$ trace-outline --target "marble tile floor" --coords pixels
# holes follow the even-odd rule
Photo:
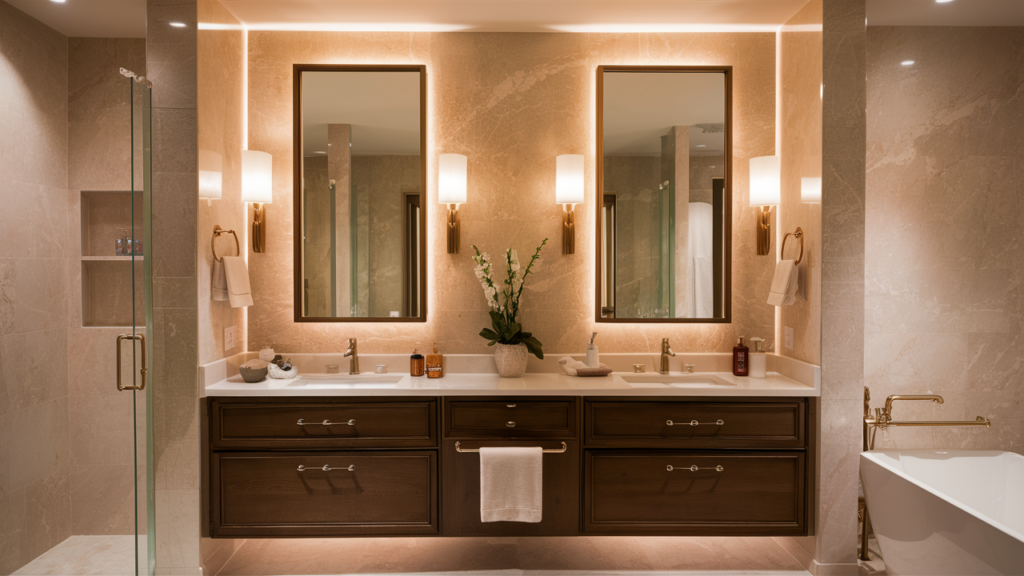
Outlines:
[[[13,576],[132,576],[136,573],[134,569],[135,555],[132,547],[133,535],[119,535],[89,536],[79,535],[70,537],[13,573]],[[146,566],[146,543],[145,536],[139,536],[139,556],[141,565]]]
[[[585,537],[579,538],[474,538],[444,539],[406,538],[248,540],[217,574],[221,576],[285,576],[351,574],[398,574],[416,576],[484,574],[489,575],[570,576],[698,576],[810,576],[797,561],[769,538],[674,538]],[[15,572],[13,576],[133,576],[132,536],[72,536]],[[868,576],[885,576],[884,566],[875,540],[870,540],[871,563],[861,563],[861,573]],[[139,541],[140,558],[145,562],[145,537]]]
[[[221,569],[218,576],[283,576],[345,574],[424,574],[575,575],[613,575],[680,574],[810,576],[798,562],[770,538],[740,538],[575,537],[571,538],[398,538],[248,540]]]

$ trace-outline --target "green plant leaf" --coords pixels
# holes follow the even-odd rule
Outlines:
[[[535,338],[531,336],[522,340],[526,345],[529,352],[535,355],[539,359],[543,360],[544,357],[542,348],[542,344]]]
[[[480,331],[479,335],[485,339],[490,340],[498,340],[499,336],[495,331],[485,328]]]

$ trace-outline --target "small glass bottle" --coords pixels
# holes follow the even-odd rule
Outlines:
[[[433,347],[433,353],[426,355],[426,374],[428,378],[441,378],[443,375],[443,354],[439,354],[436,342]]]
[[[425,364],[423,355],[419,354],[417,350],[414,349],[414,351],[410,358],[410,375],[414,377],[422,377],[425,373]]]
[[[142,239],[133,239],[133,254],[139,256],[143,255],[143,243]]]
[[[741,376],[745,377],[749,375],[749,348],[743,344],[743,337],[740,337],[737,345],[733,350],[733,374],[736,376]]]
[[[115,256],[122,256],[126,255],[125,251],[126,252],[124,244],[124,237],[119,237],[115,239]]]

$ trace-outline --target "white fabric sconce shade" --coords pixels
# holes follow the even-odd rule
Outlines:
[[[781,201],[780,164],[778,156],[764,156],[750,159],[750,206],[754,207],[779,205]]]
[[[199,190],[198,195],[200,199],[205,199],[209,200],[222,198],[223,179],[222,170],[222,157],[218,154],[214,152],[200,149],[198,157],[198,178]]]
[[[460,154],[440,154],[439,159],[439,171],[438,194],[440,204],[464,204],[467,200],[467,157]]]
[[[242,150],[242,185],[241,198],[242,202],[261,203],[272,203],[272,157],[270,153],[252,150]]]
[[[584,200],[584,156],[576,154],[567,154],[556,157],[556,204],[582,204]]]
[[[805,203],[820,203],[822,195],[822,177],[803,177],[801,180],[801,200]]]

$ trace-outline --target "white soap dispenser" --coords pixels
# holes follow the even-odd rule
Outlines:
[[[756,378],[766,378],[767,357],[763,347],[764,339],[758,337],[754,337],[749,339],[755,348],[750,352],[749,363],[749,377]]]
[[[586,352],[586,364],[588,368],[600,368],[600,363],[598,347],[594,343],[594,339],[596,338],[597,332],[593,332],[591,339]]]

